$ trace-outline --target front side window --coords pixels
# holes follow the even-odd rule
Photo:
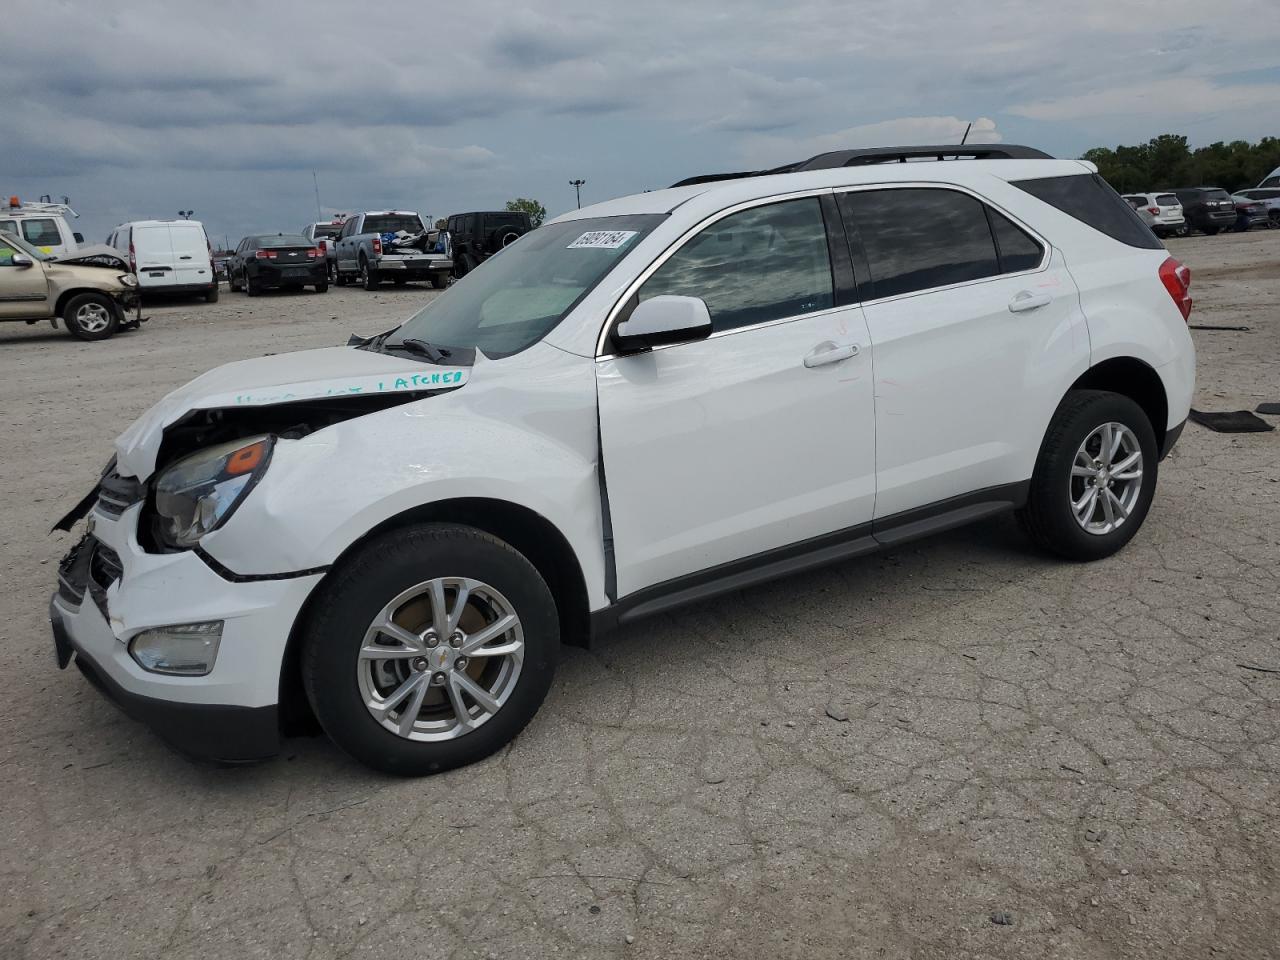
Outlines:
[[[868,257],[872,288],[870,298],[882,298],[994,276],[1000,273],[997,251],[982,203],[972,196],[949,189],[903,188],[852,192],[840,195],[837,202],[847,223],[856,229]]]
[[[0,266],[13,266],[13,258],[17,251],[13,246],[0,238]]]
[[[545,337],[597,283],[663,219],[665,214],[575,219],[539,228],[468,273],[389,336],[382,347],[393,350],[409,339],[423,340],[438,348],[478,349],[493,359],[517,354]]]
[[[697,297],[706,302],[715,332],[806,314],[834,307],[834,290],[826,233],[819,201],[815,196],[750,208],[716,221],[680,247],[639,289],[640,300],[664,294]]]
[[[23,235],[27,241],[36,246],[50,246],[62,244],[61,237],[55,221],[51,219],[29,219],[21,221],[22,225]]]
[[[18,236],[18,229],[17,222],[12,220],[0,220],[0,233],[6,233],[13,236]]]

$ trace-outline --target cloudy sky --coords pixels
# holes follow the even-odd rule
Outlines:
[[[1194,144],[1280,134],[1280,3],[1270,0],[878,0],[681,0],[533,0],[448,4],[426,0],[241,0],[103,3],[98,0],[5,0],[0,68],[0,193],[70,195],[87,238],[100,241],[115,223],[194,209],[215,241],[263,230],[297,230],[316,216],[315,171],[325,212],[410,207],[437,217],[532,195],[554,214],[573,206],[572,178],[585,178],[584,202],[659,187],[691,174],[781,163],[835,147],[956,140],[971,120],[975,138],[1024,142],[1069,157],[1095,145],[1137,142],[1163,132],[1185,133]]]

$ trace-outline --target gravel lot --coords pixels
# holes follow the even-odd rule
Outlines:
[[[9,685],[0,707],[0,956],[92,958],[575,957],[1262,958],[1280,950],[1280,431],[1226,436],[1190,424],[1162,473],[1156,503],[1139,538],[1115,559],[1068,567],[1032,553],[1008,518],[627,628],[592,651],[568,650],[545,709],[510,749],[482,764],[431,779],[401,782],[367,773],[319,738],[289,741],[280,761],[226,770],[188,764],[106,702],[74,671],[55,670],[45,610],[67,537],[47,529],[93,482],[115,435],[162,393],[223,360],[344,342],[347,332],[381,330],[434,295],[427,286],[371,294],[356,289],[156,306],[142,331],[87,345],[44,327],[0,326],[3,407],[2,550],[11,585],[0,600],[0,668]],[[1170,249],[1194,269],[1195,322],[1251,326],[1248,332],[1199,332],[1199,408],[1233,411],[1280,398],[1280,232],[1172,240]]]

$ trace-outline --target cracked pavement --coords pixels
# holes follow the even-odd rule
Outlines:
[[[4,429],[2,549],[10,584],[0,603],[0,666],[8,683],[0,710],[0,957],[49,958],[637,957],[972,958],[1275,957],[1280,927],[1280,433],[1226,435],[1189,425],[1162,474],[1146,527],[1121,555],[1089,566],[1066,565],[1033,552],[1009,517],[688,609],[622,630],[590,652],[568,649],[544,709],[512,746],[484,763],[425,780],[390,780],[355,766],[322,738],[288,740],[280,760],[241,769],[190,765],[99,696],[75,670],[56,671],[45,612],[66,535],[45,535],[51,523],[95,481],[114,435],[162,393],[223,360],[341,342],[349,331],[373,332],[434,294],[425,289],[339,290],[323,295],[283,295],[158,306],[144,331],[86,345],[43,327],[0,326]],[[1193,268],[1194,322],[1251,326],[1247,332],[1198,331],[1198,408],[1234,411],[1280,397],[1280,232],[1171,240],[1170,249]]]

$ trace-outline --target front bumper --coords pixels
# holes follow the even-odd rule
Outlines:
[[[190,756],[228,762],[245,762],[269,757],[279,750],[277,717],[281,671],[287,641],[300,610],[322,574],[232,583],[213,569],[194,552],[149,555],[140,548],[135,535],[139,504],[114,517],[97,505],[90,515],[94,526],[60,564],[58,589],[50,603],[50,618],[61,667],[73,657],[83,673],[126,713],[150,725],[157,734]],[[128,642],[141,631],[166,625],[221,620],[224,627],[213,671],[201,678],[148,673],[129,655]]]

